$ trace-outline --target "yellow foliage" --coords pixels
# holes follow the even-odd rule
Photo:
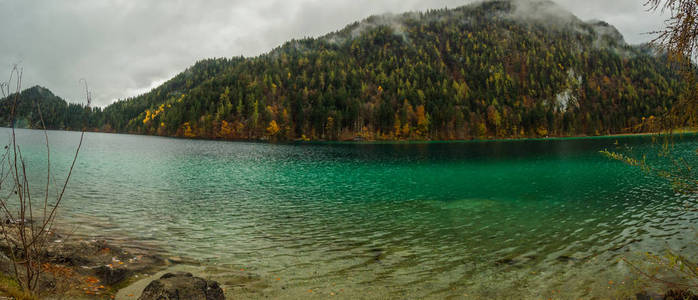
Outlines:
[[[483,122],[478,122],[477,126],[478,136],[480,137],[484,137],[487,133],[487,128],[485,123]]]
[[[165,104],[161,104],[158,108],[152,111],[150,110],[146,110],[146,116],[143,121],[143,124],[145,124],[149,122],[150,120],[154,120],[157,116],[163,112],[164,112],[165,108]]]
[[[266,106],[266,110],[272,117],[272,118],[276,116],[277,114],[277,109],[273,108],[275,107],[270,106]]]
[[[143,121],[143,124],[145,124],[149,122],[151,118],[151,112],[150,110],[146,110],[146,115]]]
[[[185,122],[182,126],[184,132],[183,133],[184,137],[192,138],[197,136],[193,133],[193,132],[192,128],[189,122]]]
[[[276,121],[274,120],[272,120],[266,130],[269,136],[275,136],[280,130],[280,129]]]
[[[410,129],[409,123],[405,123],[402,128],[402,134],[400,134],[404,137],[409,137]]]
[[[422,135],[426,135],[429,129],[429,121],[428,117],[425,112],[425,108],[424,105],[420,105],[416,107],[417,126],[417,130],[418,134]]]
[[[644,164],[644,160],[643,162],[641,162],[634,158],[625,155],[621,153],[611,152],[607,150],[603,150],[599,152],[609,158],[619,161],[624,162],[632,166],[640,166]]]
[[[548,129],[542,126],[540,127],[536,130],[536,131],[539,137],[540,136],[547,136],[548,134]]]

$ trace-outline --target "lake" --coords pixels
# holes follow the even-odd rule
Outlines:
[[[605,148],[623,153],[646,154],[651,162],[658,146],[648,137],[620,137],[486,142],[370,144],[319,143],[315,144],[274,144],[192,140],[114,134],[88,133],[60,213],[61,221],[88,235],[126,238],[162,249],[169,255],[191,258],[210,270],[243,270],[257,275],[264,284],[261,290],[239,289],[235,294],[245,297],[303,298],[307,297],[384,298],[605,298],[637,288],[637,276],[621,258],[636,258],[641,251],[659,253],[670,248],[697,259],[696,234],[698,196],[677,194],[667,181],[599,154]],[[34,189],[45,179],[45,151],[42,131],[18,130],[18,139],[29,162]],[[49,131],[54,175],[63,178],[80,133]],[[695,166],[698,139],[693,135],[675,139],[675,153]]]

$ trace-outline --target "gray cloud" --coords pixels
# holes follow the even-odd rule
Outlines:
[[[252,56],[266,52],[292,38],[314,37],[340,29],[346,25],[374,14],[395,13],[433,8],[456,7],[473,1],[467,0],[217,0],[204,1],[162,0],[138,1],[116,0],[95,1],[91,0],[54,1],[48,0],[0,0],[0,71],[8,70],[12,63],[20,63],[24,68],[24,86],[43,85],[70,101],[79,103],[83,98],[78,80],[85,77],[90,84],[96,105],[104,106],[118,99],[140,94],[168,79],[200,59],[213,57]],[[646,32],[660,29],[664,16],[647,12],[643,6],[644,0],[589,0],[582,2],[575,0],[554,0],[583,20],[600,19],[615,25],[623,34],[629,43],[641,43],[652,39]]]

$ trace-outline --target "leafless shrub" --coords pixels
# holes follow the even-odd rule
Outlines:
[[[43,187],[44,194],[39,197],[33,196],[28,175],[28,168],[26,160],[22,153],[22,147],[18,144],[15,131],[15,119],[20,98],[23,70],[15,65],[11,71],[8,81],[0,84],[2,95],[9,102],[11,115],[10,120],[11,135],[0,158],[0,216],[4,217],[0,225],[2,235],[11,260],[14,278],[25,291],[35,294],[39,291],[42,274],[45,268],[44,257],[47,247],[47,239],[52,232],[58,209],[62,201],[76,163],[84,138],[84,129],[82,133],[66,177],[55,194],[51,190],[51,182],[56,182],[52,176],[49,138],[44,123],[39,103],[35,106],[41,120],[41,124],[45,139],[46,155],[46,183]],[[88,108],[91,102],[91,96],[85,81],[85,90]]]

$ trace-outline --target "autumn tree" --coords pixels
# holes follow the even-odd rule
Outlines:
[[[646,172],[669,180],[677,193],[695,195],[698,190],[698,181],[695,177],[694,167],[684,155],[678,156],[673,151],[673,130],[677,127],[687,126],[691,128],[696,128],[696,112],[698,108],[698,98],[694,59],[698,58],[698,2],[691,0],[649,0],[646,4],[653,11],[669,12],[669,16],[664,29],[656,32],[657,38],[652,42],[654,46],[666,51],[674,68],[682,77],[684,85],[676,102],[662,117],[663,124],[659,127],[663,134],[663,144],[657,148],[657,158],[662,163],[648,163],[645,156],[638,158],[620,153],[605,150],[600,152],[613,159],[641,169]],[[678,294],[687,299],[696,297],[688,290],[698,290],[698,264],[672,249],[667,249],[664,255],[648,253],[642,258],[655,266],[651,272],[640,267],[645,263],[631,259],[623,258],[633,269],[651,281],[665,285],[669,289],[682,289]],[[643,118],[643,126],[653,128],[656,119],[653,115],[648,118]],[[686,209],[696,209],[694,205]]]
[[[271,120],[273,121],[270,121],[268,126],[266,130],[268,136],[273,137],[277,135],[279,133],[280,129],[276,121],[275,120]]]
[[[677,65],[687,85],[679,101],[672,109],[668,117],[669,130],[677,126],[687,125],[693,127],[698,126],[698,95],[695,68],[692,59],[698,59],[698,2],[691,0],[649,0],[646,5],[652,10],[668,13],[670,17],[666,20],[664,29],[654,32],[657,36],[653,41],[654,45],[665,50]]]
[[[416,109],[415,113],[417,121],[417,133],[422,136],[427,136],[429,129],[430,123],[429,118],[426,112],[425,113],[425,109],[424,105],[419,105]]]

